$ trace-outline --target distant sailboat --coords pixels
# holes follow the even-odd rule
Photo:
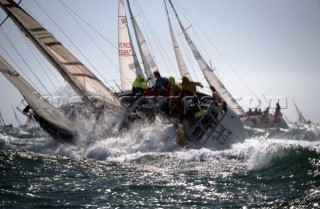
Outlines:
[[[298,119],[297,123],[300,124],[311,124],[311,121],[310,120],[306,120],[304,116],[303,116],[301,111],[299,109],[294,100],[293,101],[296,111],[298,115]]]
[[[0,133],[5,132],[3,131],[9,130],[13,128],[12,124],[6,124],[0,111]]]
[[[14,115],[16,121],[18,125],[18,127],[22,127],[23,125],[19,118],[18,117],[12,105],[12,108]]]
[[[0,71],[20,92],[32,110],[33,111],[31,114],[32,116],[46,132],[56,140],[60,142],[75,142],[76,135],[76,131],[71,122],[61,113],[55,108],[35,89],[22,77],[17,73],[0,55]],[[23,112],[30,112],[27,109]]]

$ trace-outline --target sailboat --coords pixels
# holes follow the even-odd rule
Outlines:
[[[310,120],[306,120],[302,113],[299,109],[297,105],[293,99],[293,102],[297,113],[298,115],[298,119],[297,124],[311,124],[311,121]]]
[[[275,128],[288,129],[289,127],[286,121],[283,116],[285,116],[280,112],[281,108],[278,101],[278,103],[276,103],[275,113],[270,113],[270,109],[272,109],[268,106],[262,113],[261,109],[256,108],[253,112],[250,108],[249,110],[246,114],[241,116],[241,119],[244,125],[251,128],[259,128],[263,129],[270,128]]]
[[[28,104],[24,110],[24,113],[30,117],[34,118],[39,124],[51,137],[60,142],[67,142],[71,143],[75,141],[77,134],[75,129],[70,121],[60,112],[54,107],[35,89],[18,73],[0,56],[0,71],[20,92]],[[32,112],[30,114],[29,112],[31,108]]]
[[[12,124],[6,124],[0,111],[0,133],[5,132],[3,131],[9,130],[13,128]]]
[[[131,114],[141,107],[141,103],[135,103],[128,109],[121,99],[121,95],[115,93],[108,88],[87,68],[74,56],[50,33],[45,29],[40,24],[24,11],[21,7],[11,0],[0,0],[0,5],[3,9],[13,20],[18,26],[47,58],[76,92],[83,97],[86,103],[95,108],[97,105],[96,101],[109,108],[113,108],[117,112],[123,112]],[[210,102],[205,105],[206,110],[206,114],[198,120],[187,121],[192,125],[188,127],[185,126],[183,132],[178,131],[179,135],[184,139],[184,145],[203,147],[212,147],[218,149],[223,149],[228,147],[235,142],[240,142],[244,140],[244,132],[242,124],[232,109],[228,107],[222,111],[214,102]],[[119,45],[120,49],[119,54],[126,58],[119,58],[121,63],[126,62],[125,66],[130,66],[131,73],[127,73],[128,71],[121,72],[123,76],[122,89],[127,90],[131,87],[127,84],[133,77],[141,72],[135,59],[135,51],[127,43],[131,41],[130,36],[125,36],[126,40],[118,39],[126,44]],[[158,69],[146,45],[146,43],[136,21],[131,13],[131,18],[133,21],[140,54],[142,57],[144,67],[145,79]],[[163,98],[151,98],[141,97],[144,103],[149,105],[155,113],[159,113],[165,116],[166,119],[178,126],[173,117],[162,109]],[[35,114],[39,118],[50,122],[50,124],[57,125],[47,117],[47,113],[44,114],[40,111]],[[126,24],[126,19],[121,18],[126,15],[119,13],[119,22]],[[53,118],[61,117],[61,119],[67,123],[64,116],[55,112]],[[61,128],[71,130],[67,133],[74,133],[72,127],[66,126]],[[128,124],[130,120],[127,114],[123,121]],[[185,104],[192,105],[190,100],[187,98]],[[18,77],[17,73],[10,73],[15,75],[15,78]],[[179,126],[176,130],[181,130]],[[119,25],[119,31],[122,29]]]
[[[178,139],[178,143],[187,146],[213,147],[217,149],[222,149],[228,147],[234,143],[244,141],[244,131],[243,126],[239,118],[232,108],[227,105],[223,111],[213,100],[211,96],[198,92],[197,96],[204,102],[200,104],[206,109],[205,114],[197,120],[193,118],[185,119],[184,125],[178,124],[177,117],[176,115],[171,114],[170,110],[163,108],[167,104],[164,101],[163,97],[150,97],[139,97],[132,106],[132,111],[136,111],[134,108],[139,109],[147,104],[153,109],[153,112],[157,112],[162,114],[177,127]],[[132,21],[132,25],[141,57],[142,62],[147,76],[152,72],[159,71],[149,50],[146,42],[135,18],[132,13],[129,1],[127,0],[128,10]],[[191,41],[191,47],[200,66],[210,85],[214,86],[224,95],[228,95],[228,99],[232,98],[230,94],[215,75],[203,58],[199,59],[200,52],[198,51],[180,22],[184,34],[189,45]],[[171,29],[171,34],[181,77],[185,76],[189,79],[191,79],[190,73],[185,65],[174,35]],[[126,18],[125,13],[124,0],[119,0],[119,17]],[[186,109],[188,105],[193,105],[193,97],[183,98]],[[124,27],[119,26],[119,28],[125,28],[128,35],[131,38],[128,26]],[[169,27],[172,28],[171,23],[168,15]],[[118,22],[121,24],[128,22],[123,20]],[[124,66],[124,69],[131,70],[131,68]],[[176,12],[175,13],[177,18],[179,18]],[[127,45],[134,46],[131,43]],[[119,66],[123,66],[121,62]],[[120,42],[119,46],[123,45]],[[211,100],[208,103],[207,99]],[[122,35],[124,32],[122,29]]]

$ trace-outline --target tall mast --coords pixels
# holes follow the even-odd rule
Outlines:
[[[152,56],[148,47],[145,39],[132,13],[131,7],[129,1],[130,0],[126,0],[128,5],[129,12],[135,34],[135,36],[137,41],[140,54],[141,57],[143,62],[145,72],[147,77],[149,78],[153,76],[153,72],[158,71],[158,68]]]
[[[204,59],[201,54],[198,50],[196,46],[191,39],[183,25],[173,5],[171,0],[169,0],[169,2],[176,17],[179,23],[179,25],[182,31],[191,50],[198,64],[202,71],[205,76],[207,82],[217,90],[217,91],[232,109],[239,115],[244,115],[245,113],[238,103],[235,100],[229,92],[214,73],[213,71],[208,64]]]
[[[181,52],[175,35],[174,32],[171,21],[168,10],[166,2],[166,0],[164,0],[166,12],[167,15],[170,32],[173,45],[176,58],[176,59],[178,66],[181,77],[185,76],[191,80],[192,80],[191,76],[185,63]]]

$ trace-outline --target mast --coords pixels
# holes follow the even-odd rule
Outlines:
[[[87,103],[93,105],[93,100],[103,101],[109,108],[112,107],[122,108],[120,100],[86,67],[67,49],[50,33],[41,25],[24,10],[12,0],[0,0],[0,6],[35,45],[40,51],[55,67],[63,77],[78,94],[83,96]]]
[[[191,76],[185,63],[181,52],[179,47],[178,44],[176,37],[174,33],[171,21],[168,10],[166,2],[166,0],[164,0],[166,12],[167,15],[170,32],[173,45],[176,58],[176,59],[178,66],[181,77],[185,76],[186,77],[190,80],[192,80]]]
[[[140,54],[143,62],[144,68],[147,78],[149,78],[153,76],[153,72],[158,71],[158,68],[152,56],[148,47],[145,39],[132,13],[131,7],[129,1],[130,0],[125,0],[127,1],[130,17],[131,18],[134,31],[135,35],[137,41]]]
[[[205,76],[207,82],[217,90],[217,91],[227,103],[237,114],[238,115],[244,115],[245,113],[238,103],[235,100],[229,92],[214,73],[213,71],[208,64],[204,59],[201,54],[198,50],[196,46],[191,39],[183,25],[173,5],[171,0],[169,0],[169,2],[174,13],[179,23],[179,25],[191,50],[200,67],[202,71]]]
[[[127,16],[126,16],[124,0],[119,0],[118,3],[118,40],[119,56],[120,72],[121,82],[121,86],[123,91],[130,90],[132,89],[132,83],[138,74],[144,77],[143,73],[136,55],[129,31],[127,20]]]

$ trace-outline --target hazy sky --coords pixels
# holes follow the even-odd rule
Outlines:
[[[292,102],[293,98],[305,117],[315,122],[320,122],[320,112],[318,108],[320,101],[320,0],[178,0],[173,0],[183,22],[206,59],[217,68],[217,74],[226,87],[235,98],[241,99],[239,103],[247,108],[250,101],[257,104],[257,97],[262,101],[261,108],[268,106],[263,95],[274,104],[276,100],[280,99],[284,114],[293,122],[298,118]],[[117,52],[117,14],[118,0],[64,0],[63,2],[82,18],[77,17],[58,0],[24,0],[21,4],[24,9],[29,12],[100,78],[110,84],[114,85],[114,81],[119,81],[118,59]],[[19,31],[9,18],[1,27],[0,40],[0,54],[22,74],[27,76],[42,93],[47,94],[44,88],[53,93],[61,84],[66,85],[60,75],[52,68]],[[164,76],[178,75],[165,12],[163,0],[131,0],[134,14],[145,33],[148,42],[161,72]],[[0,110],[7,123],[15,123],[11,106],[18,106],[22,98],[18,91],[0,74]],[[177,29],[178,36],[185,52],[187,62],[194,77],[199,81],[205,82],[191,56],[179,30]],[[4,34],[8,35],[19,54],[6,39]],[[5,19],[6,15],[1,9],[0,14],[0,21]],[[37,75],[42,82],[42,86],[33,74]]]

